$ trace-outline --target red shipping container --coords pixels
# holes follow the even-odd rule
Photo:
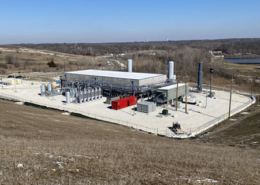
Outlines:
[[[137,102],[137,97],[131,96],[129,97],[128,97],[112,101],[112,109],[118,110],[129,106],[135,105]]]

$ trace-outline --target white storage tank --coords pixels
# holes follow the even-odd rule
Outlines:
[[[65,94],[66,96],[66,103],[69,104],[70,104],[70,92],[66,92]]]
[[[95,89],[93,87],[91,90],[91,94],[92,100],[95,100]]]
[[[44,96],[46,91],[46,86],[47,85],[43,84],[41,86],[41,96]]]
[[[91,88],[88,88],[87,91],[88,97],[88,101],[92,101],[92,93],[91,95],[92,91]]]
[[[86,103],[88,99],[87,98],[87,93],[86,89],[84,89],[83,94],[83,102]]]
[[[48,91],[52,91],[52,84],[50,82],[48,85]]]
[[[79,103],[83,103],[84,99],[83,98],[83,91],[80,91],[79,94]]]

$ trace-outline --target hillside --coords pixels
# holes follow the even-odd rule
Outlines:
[[[101,43],[70,43],[66,44],[62,43],[40,44],[25,44],[13,45],[15,46],[19,46],[37,49],[57,51],[67,53],[81,55],[91,55],[93,56],[104,55],[108,53],[118,54],[123,53],[130,53],[139,51],[152,50],[164,50],[168,52],[177,48],[185,47],[186,46],[194,48],[209,50],[218,50],[222,51],[227,54],[232,55],[235,53],[250,53],[260,55],[260,38],[231,38],[229,39],[223,39],[201,40],[181,40],[177,41],[171,40],[167,41],[161,41],[153,42],[155,41],[145,42],[135,42]]]
[[[6,46],[2,46],[0,49],[0,74],[6,74],[23,72],[53,72],[73,70],[92,69],[104,69],[102,68],[111,69],[117,69],[118,66],[116,62],[112,62],[108,67],[107,62],[107,58],[103,57],[84,56],[58,52],[45,50],[31,49],[22,47]],[[53,66],[47,64],[53,62]]]
[[[258,184],[259,180],[260,151],[255,149],[232,147],[222,144],[201,143],[191,140],[173,140],[143,133],[132,129],[116,125],[93,120],[85,119],[64,115],[60,111],[46,110],[23,105],[19,105],[9,101],[0,100],[1,105],[0,110],[0,146],[1,150],[0,157],[0,184],[114,184],[195,184],[199,183],[208,184]]]

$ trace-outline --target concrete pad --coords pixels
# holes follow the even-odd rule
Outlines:
[[[195,133],[189,133],[194,130],[197,130],[207,123],[215,119],[224,114],[226,119],[228,117],[229,105],[229,93],[222,91],[214,91],[216,94],[216,99],[210,98],[206,98],[204,93],[190,93],[196,95],[197,101],[201,101],[200,106],[188,104],[189,115],[185,113],[185,105],[183,102],[181,108],[176,112],[174,107],[169,106],[169,113],[173,116],[163,117],[157,117],[157,115],[161,113],[164,108],[163,106],[157,107],[156,112],[146,113],[138,112],[134,111],[137,105],[118,110],[111,109],[111,105],[105,104],[106,98],[102,98],[98,100],[80,104],[75,104],[73,103],[69,104],[63,103],[67,100],[64,96],[46,97],[40,95],[40,83],[33,83],[28,82],[16,86],[17,93],[13,91],[14,87],[9,86],[9,87],[0,88],[0,97],[5,95],[16,100],[20,98],[21,100],[37,104],[70,112],[74,112],[84,114],[84,115],[102,120],[112,122],[131,127],[139,129],[156,134],[165,135],[171,137],[189,137]],[[232,104],[231,109],[233,110],[252,100],[249,97],[233,93],[232,98]],[[172,123],[175,122],[179,122],[186,135],[177,136],[171,131]],[[205,109],[206,103],[207,101],[207,106]]]

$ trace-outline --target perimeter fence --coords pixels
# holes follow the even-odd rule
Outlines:
[[[154,128],[147,127],[134,123],[113,118],[99,115],[71,108],[65,105],[58,105],[60,106],[55,105],[45,104],[40,102],[36,102],[31,100],[26,99],[11,95],[0,93],[0,97],[4,99],[21,102],[25,102],[37,105],[48,108],[53,109],[59,110],[72,113],[77,113],[90,118],[104,121],[121,125],[128,127],[151,134],[154,134],[164,136],[171,137],[175,135],[172,131],[168,129]]]
[[[229,118],[229,112],[228,112],[202,125],[197,128],[191,128],[191,130],[190,132],[194,135],[196,135],[205,131],[221,122]],[[243,110],[251,105],[255,103],[256,100],[254,96],[252,96],[249,101],[230,111],[230,116],[234,115],[239,112]]]

